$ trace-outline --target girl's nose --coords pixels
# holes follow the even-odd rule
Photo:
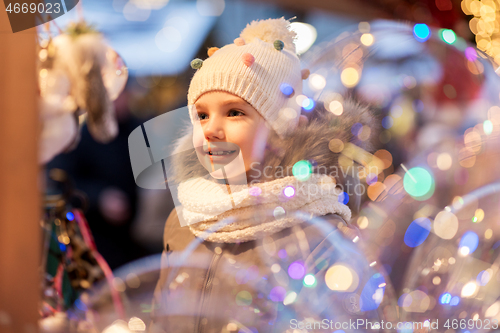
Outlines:
[[[223,127],[220,120],[213,118],[209,120],[209,121],[203,129],[204,134],[206,139],[209,140],[224,140],[225,137]]]

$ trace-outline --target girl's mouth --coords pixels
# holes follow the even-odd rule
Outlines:
[[[239,146],[233,143],[229,142],[206,142],[201,146],[196,147],[197,154],[200,161],[207,171],[212,172],[220,168],[220,167],[228,165],[237,158],[240,153]]]

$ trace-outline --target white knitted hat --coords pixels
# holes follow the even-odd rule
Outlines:
[[[289,29],[289,22],[283,18],[258,21],[254,21],[247,26],[233,44],[229,44],[219,49],[215,48],[209,49],[209,58],[205,60],[196,59],[192,61],[191,66],[198,69],[191,82],[188,93],[188,105],[193,105],[202,94],[211,91],[223,91],[231,93],[245,100],[257,110],[277,133],[281,136],[297,127],[301,108],[292,97],[302,94],[302,77],[308,75],[301,73],[300,62],[296,54],[293,40],[296,34]],[[194,108],[190,108],[191,122],[195,120]]]

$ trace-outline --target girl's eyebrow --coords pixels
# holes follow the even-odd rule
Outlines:
[[[233,106],[233,105],[237,106],[241,106],[247,104],[246,102],[237,100],[227,100],[225,101],[224,101],[219,105],[224,106]],[[202,103],[195,103],[195,108],[196,106],[197,111],[206,109],[207,108],[206,104]]]

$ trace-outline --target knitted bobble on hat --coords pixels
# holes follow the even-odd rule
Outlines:
[[[191,67],[194,69],[199,69],[201,68],[203,64],[203,60],[202,60],[198,58],[197,58],[191,61]]]
[[[273,44],[276,50],[281,51],[284,47],[284,43],[280,40],[275,40]]]
[[[207,53],[210,58],[218,49],[219,51],[219,48],[217,47],[212,47],[208,49]]]
[[[310,74],[310,70],[308,69],[304,69],[302,70],[301,71],[301,76],[302,80],[306,80],[309,76]]]
[[[238,46],[242,46],[245,45],[245,40],[243,38],[239,37],[234,40],[234,44]]]
[[[244,64],[248,67],[250,67],[255,61],[255,59],[253,55],[249,53],[244,53],[241,58]]]

